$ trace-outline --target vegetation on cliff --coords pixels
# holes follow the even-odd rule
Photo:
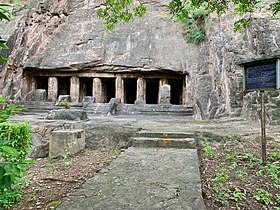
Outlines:
[[[262,9],[262,5],[263,1],[259,0],[233,0],[229,1],[221,0],[223,1],[211,0],[174,0],[166,7],[172,15],[174,20],[183,23],[185,36],[188,42],[202,42],[205,38],[205,27],[204,18],[207,14],[214,13],[220,16],[229,11],[230,8],[233,9],[233,14],[235,19],[234,26],[234,30],[237,31],[247,27],[251,24],[253,13]],[[135,17],[139,17],[143,18],[148,9],[143,5],[147,3],[140,0],[136,2],[132,0],[105,0],[105,6],[99,9],[97,16],[105,20],[104,25],[108,30],[115,28],[115,25],[120,22],[130,22]],[[275,2],[270,4],[269,7],[275,17],[280,10],[280,0],[275,0]]]

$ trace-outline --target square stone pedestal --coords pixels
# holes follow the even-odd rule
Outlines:
[[[67,155],[73,155],[85,148],[85,131],[83,130],[57,130],[59,131],[54,131],[52,132],[50,137],[49,154],[50,157],[55,157]]]

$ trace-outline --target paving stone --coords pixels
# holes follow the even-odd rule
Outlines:
[[[131,147],[121,154],[117,159],[112,162],[108,168],[103,170],[96,176],[86,182],[78,191],[74,193],[75,200],[63,202],[56,210],[70,210],[102,209],[110,210],[123,209],[132,210],[139,209],[147,210],[151,209],[158,210],[163,209],[178,210],[182,209],[187,210],[200,210],[204,209],[204,205],[201,194],[201,186],[198,161],[197,150],[189,149],[175,149],[135,148]]]

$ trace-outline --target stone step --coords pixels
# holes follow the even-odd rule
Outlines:
[[[94,103],[84,108],[84,109],[91,114],[107,114],[110,109],[110,104],[108,103]]]
[[[154,132],[140,131],[135,134],[134,137],[139,137],[156,138],[194,138],[197,136],[193,133],[177,132]]]
[[[198,147],[194,138],[155,138],[139,137],[135,137],[134,139],[133,137],[132,145],[133,147],[150,148],[170,148],[189,149],[195,149]]]
[[[119,111],[123,114],[130,114],[153,115],[165,115],[189,116],[193,116],[193,109],[194,108],[183,105],[173,105],[153,104],[146,104],[142,105],[128,104],[123,104],[121,110]]]

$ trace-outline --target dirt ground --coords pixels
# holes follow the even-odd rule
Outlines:
[[[280,210],[280,144],[273,140],[270,140],[267,145],[267,162],[266,166],[262,166],[261,155],[261,145],[260,140],[238,139],[238,140],[215,142],[209,142],[205,144],[203,149],[199,151],[201,176],[202,182],[202,189],[204,201],[208,210],[221,209],[226,210],[230,209],[255,210]]]
[[[73,191],[83,184],[86,180],[95,175],[99,171],[110,163],[114,159],[117,157],[115,153],[107,149],[93,150],[87,149],[82,152],[72,157],[67,157],[56,159],[44,158],[36,160],[36,164],[31,166],[28,170],[28,177],[29,181],[27,186],[24,189],[23,197],[21,202],[11,208],[11,209],[16,210],[39,209],[55,209],[56,206],[60,204],[62,200],[68,199]]]
[[[280,185],[279,181],[280,173],[280,144],[273,141],[269,141],[268,146],[269,167],[265,167],[261,165],[260,154],[260,142],[257,140],[234,139],[230,141],[213,142],[209,140],[204,142],[204,147],[199,152],[201,170],[202,188],[204,201],[208,210],[221,209],[265,209],[280,210]],[[41,209],[53,209],[65,199],[71,199],[70,194],[87,180],[117,157],[116,153],[106,149],[96,150],[87,149],[73,157],[68,157],[57,159],[53,159],[45,158],[37,160],[35,165],[31,166],[28,170],[29,184],[24,190],[24,194],[21,202],[10,209],[14,210]]]

